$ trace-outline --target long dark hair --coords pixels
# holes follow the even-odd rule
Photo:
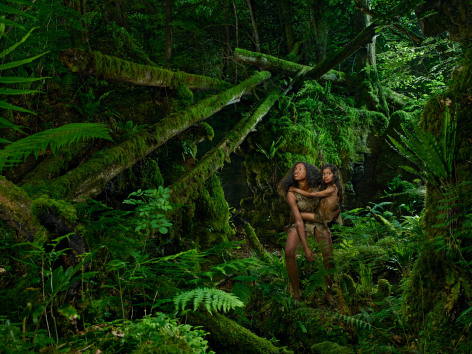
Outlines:
[[[326,164],[322,167],[321,171],[324,171],[324,169],[328,168],[332,171],[333,175],[333,179],[332,183],[336,185],[337,189],[337,193],[339,200],[340,204],[341,203],[343,198],[344,192],[343,188],[342,177],[339,169],[336,165],[332,164]],[[322,180],[321,185],[321,190],[324,190],[329,186],[323,182]]]
[[[321,172],[318,168],[311,164],[303,161],[300,161],[295,163],[292,167],[282,179],[278,186],[278,190],[279,194],[285,197],[288,191],[291,186],[299,187],[298,181],[294,180],[294,173],[296,165],[301,164],[305,165],[306,175],[306,181],[309,188],[314,188],[320,185],[321,181]]]

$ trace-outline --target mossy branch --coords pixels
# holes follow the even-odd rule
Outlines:
[[[70,199],[77,200],[97,196],[109,181],[156,149],[170,139],[192,126],[204,120],[228,105],[239,101],[243,95],[249,92],[254,87],[270,77],[270,72],[258,72],[240,84],[218,94],[211,96],[184,110],[168,116],[152,126],[119,145],[107,150],[103,150],[93,155],[91,159],[64,175],[43,185],[42,191],[60,197],[67,195]]]
[[[222,141],[205,155],[195,167],[170,186],[172,198],[175,202],[184,203],[193,195],[197,194],[200,187],[210,176],[224,165],[225,160],[228,160],[229,156],[245,139],[250,132],[254,130],[256,125],[260,122],[274,104],[278,97],[278,93],[274,91],[268,95],[265,99],[252,114],[242,119],[235,126],[225,137]]]
[[[164,87],[173,87],[182,82],[186,84],[190,89],[209,90],[216,90],[228,88],[230,84],[220,80],[198,75],[181,72],[174,72],[169,70],[147,65],[138,64],[114,57],[95,52],[89,52],[79,49],[67,49],[62,52],[60,59],[72,72],[79,72],[90,75],[101,77],[108,80],[125,82],[137,85]]]

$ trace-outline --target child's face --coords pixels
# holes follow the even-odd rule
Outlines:
[[[325,168],[322,172],[323,180],[325,184],[329,184],[333,182],[334,177],[333,173],[330,168]]]
[[[300,181],[306,179],[306,170],[305,165],[300,163],[296,165],[293,173],[295,181]]]

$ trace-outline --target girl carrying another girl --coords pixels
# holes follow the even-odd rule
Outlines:
[[[333,262],[332,241],[328,224],[335,221],[342,225],[342,221],[340,215],[340,204],[342,200],[343,194],[341,178],[338,167],[332,164],[327,164],[322,167],[322,181],[320,191],[316,191],[299,188],[292,186],[289,188],[289,192],[296,193],[309,198],[320,198],[320,205],[318,209],[313,212],[309,212],[301,211],[300,216],[306,222],[310,222],[315,224],[315,234],[317,241],[321,246],[324,265],[328,273],[334,266]],[[326,294],[326,298],[329,302],[333,302],[330,292],[332,281],[328,275],[325,275],[325,282],[327,287]]]

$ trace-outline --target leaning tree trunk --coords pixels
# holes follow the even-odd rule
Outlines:
[[[235,60],[251,65],[255,65],[265,70],[280,72],[290,75],[297,74],[296,81],[300,82],[309,79],[316,80],[320,78],[330,70],[346,59],[355,52],[362,46],[370,42],[375,35],[377,30],[381,25],[373,23],[358,34],[355,39],[334,53],[318,65],[314,67],[307,66],[294,63],[266,55],[247,51],[240,49],[235,49]]]
[[[169,187],[172,191],[172,197],[174,202],[183,204],[191,197],[197,194],[204,182],[213,174],[218,170],[223,167],[225,160],[229,160],[229,155],[242,143],[250,132],[254,130],[256,126],[273,106],[279,95],[275,92],[271,92],[254,112],[253,114],[242,119],[235,126],[225,137],[220,143],[207,153],[204,156],[196,166]]]
[[[175,113],[163,119],[150,128],[119,145],[107,150],[103,150],[93,155],[91,159],[64,175],[54,180],[42,182],[44,186],[43,190],[48,191],[58,197],[67,197],[74,200],[82,200],[88,197],[94,197],[100,194],[107,183],[119,174],[152,152],[168,140],[195,124],[202,121],[219,111],[227,105],[238,102],[244,94],[249,92],[254,87],[270,77],[270,72],[258,72],[244,82],[221,93],[207,98],[181,112]],[[37,183],[41,183],[41,181],[32,181],[24,187]]]
[[[227,88],[231,85],[223,81],[199,75],[185,73],[180,71],[176,72],[152,66],[139,64],[94,52],[89,52],[79,49],[67,49],[62,52],[60,58],[63,63],[67,67],[73,72],[78,72],[103,78],[107,80],[123,82],[139,85],[161,87],[174,87],[182,83],[186,84],[190,89],[209,90],[217,90]]]

